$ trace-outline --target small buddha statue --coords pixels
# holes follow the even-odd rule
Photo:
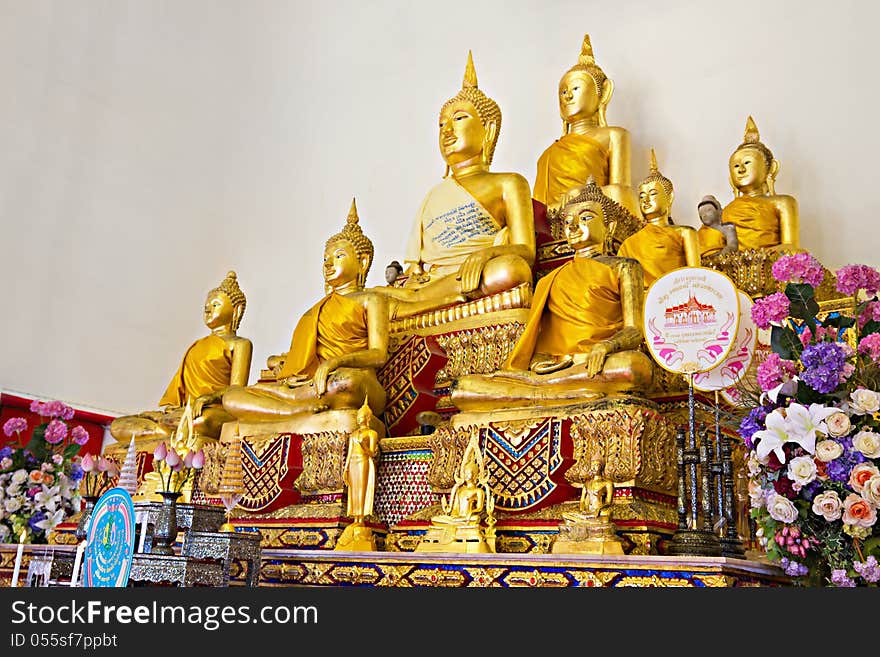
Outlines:
[[[701,258],[718,253],[723,254],[736,252],[739,247],[736,225],[722,221],[722,208],[720,203],[714,195],[705,195],[698,204],[698,212],[702,225],[697,232]]]
[[[407,306],[393,306],[394,317],[400,317],[507,290],[532,280],[532,267],[535,257],[535,231],[530,188],[525,178],[517,173],[489,172],[501,126],[501,114],[498,104],[479,89],[472,58],[469,52],[462,89],[441,107],[439,122],[439,147],[446,164],[447,174],[443,181],[430,190],[423,202],[413,227],[405,258],[407,280],[402,288],[380,288],[385,294],[410,302]]]
[[[634,216],[638,217],[638,206],[631,183],[630,137],[627,129],[607,125],[606,111],[613,93],[613,83],[596,63],[589,35],[585,34],[578,62],[564,74],[559,84],[559,105],[563,126],[563,135],[547,148],[538,160],[534,192],[535,199],[552,209],[563,206],[567,193],[581,188],[591,175],[602,188],[604,193],[629,210]]]
[[[376,460],[379,450],[379,435],[371,426],[372,412],[366,399],[357,413],[357,427],[349,436],[345,461],[343,467],[343,481],[347,488],[347,514],[353,521],[343,532],[337,542],[335,550],[376,550],[375,540],[369,527],[365,525],[365,518],[373,513],[376,479]]]
[[[779,166],[772,153],[761,141],[757,126],[751,116],[747,120],[744,139],[731,156],[729,162],[730,181],[736,197],[722,211],[722,221],[736,225],[739,249],[754,249],[799,250],[798,204],[792,196],[775,194],[774,185]]]
[[[228,386],[247,386],[252,354],[252,342],[236,334],[246,306],[246,299],[238,284],[236,272],[230,271],[219,287],[209,291],[204,306],[204,322],[211,333],[192,344],[184,355],[180,365],[159,402],[160,410],[116,418],[111,424],[110,432],[119,443],[127,444],[133,436],[136,443],[152,439],[156,442],[168,440],[180,422],[187,401],[192,403],[193,431],[197,438],[194,446],[197,450],[204,438],[218,439],[223,422],[233,419],[220,404],[222,394]]]
[[[625,240],[618,251],[618,256],[637,259],[643,268],[645,289],[649,287],[654,281],[672,270],[686,266],[695,267],[700,266],[700,258],[697,231],[692,227],[675,225],[670,215],[674,194],[673,183],[659,172],[655,151],[651,148],[650,163],[650,174],[639,186],[639,205],[645,226]]]
[[[614,217],[627,211],[603,194],[595,183],[590,183],[564,207],[566,240],[575,252],[573,259],[540,279],[536,288],[529,317],[523,332],[500,370],[490,375],[465,375],[453,381],[450,399],[459,410],[488,410],[501,407],[563,405],[601,397],[610,393],[644,391],[653,380],[653,367],[649,358],[638,350],[644,339],[643,328],[644,278],[641,267],[636,260],[605,255],[614,230]]]
[[[384,365],[388,355],[388,312],[386,296],[364,287],[374,253],[373,244],[362,232],[354,199],[342,232],[329,238],[324,248],[323,271],[327,294],[302,316],[293,332],[290,348],[279,365],[278,379],[274,382],[257,383],[247,387],[231,385],[222,396],[223,408],[236,419],[245,422],[269,422],[311,415],[326,410],[358,410],[366,397],[372,413],[378,416],[384,409],[386,394],[376,377],[376,369]]]
[[[601,454],[594,454],[590,459],[586,474],[586,479],[582,485],[578,511],[574,512],[566,512],[562,514],[564,519],[573,522],[581,522],[597,518],[606,520],[610,517],[614,491],[613,482],[604,476],[604,459]]]

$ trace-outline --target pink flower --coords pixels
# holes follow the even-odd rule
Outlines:
[[[880,288],[880,274],[874,269],[866,265],[848,265],[837,270],[837,291],[851,296],[857,294],[859,290],[865,290],[867,295],[871,296],[875,295]]]
[[[97,467],[98,472],[107,472],[110,468],[110,462],[104,456],[100,456],[98,460]]]
[[[182,462],[179,454],[172,448],[167,451],[168,452],[165,458],[165,461],[169,467],[173,468],[177,465]]]
[[[870,504],[860,496],[853,493],[847,496],[844,502],[844,509],[842,519],[844,524],[860,527],[870,527],[875,524],[877,517],[877,509]]]
[[[9,469],[12,465],[13,462],[11,458],[7,457],[2,458],[4,459],[0,459],[0,470],[5,470]]]
[[[880,302],[876,301],[871,301],[865,305],[865,307],[858,318],[858,329],[863,329],[866,324],[871,321],[876,321],[880,322]]]
[[[21,417],[14,417],[16,418],[11,418],[4,423],[3,427],[3,431],[6,436],[9,437],[14,433],[20,433],[27,429],[27,421]]]
[[[55,417],[67,420],[72,419],[75,413],[73,409],[62,402],[56,400],[46,403],[44,407],[46,412],[49,417]]]
[[[771,270],[774,277],[781,282],[806,283],[815,288],[820,285],[824,277],[824,272],[822,266],[811,254],[805,252],[780,257],[773,265]]]
[[[810,343],[812,338],[812,332],[809,326],[805,326],[803,330],[799,336],[800,341],[803,347],[807,347]]]
[[[79,425],[72,429],[71,433],[71,437],[74,443],[81,446],[86,444],[89,439],[89,435],[86,429]]]
[[[188,469],[192,467],[193,457],[193,453],[192,451],[188,451],[184,458],[183,465]]]
[[[871,360],[876,363],[880,360],[880,333],[872,333],[862,338],[858,345],[858,353],[868,355]]]
[[[63,421],[55,419],[50,422],[47,427],[43,438],[50,444],[58,444],[64,440],[67,436],[68,432],[67,426]]]
[[[53,463],[56,465],[60,465],[62,464],[64,459],[62,455],[60,454],[53,454],[51,458]]]
[[[193,458],[192,467],[198,470],[204,467],[205,463],[205,454],[201,448],[195,455]]]
[[[42,417],[51,417],[47,409],[47,405],[45,402],[34,400],[30,405],[30,411]]]
[[[780,323],[785,320],[788,316],[790,308],[790,301],[784,293],[778,292],[760,299],[752,306],[751,315],[757,326],[762,329],[766,329],[770,327],[771,323]]]
[[[790,379],[796,374],[797,370],[796,364],[792,361],[783,359],[775,352],[770,354],[758,367],[757,374],[757,379],[762,391],[767,391],[772,389]]]
[[[164,461],[167,455],[168,450],[164,441],[155,448],[153,455],[154,460],[159,462]]]
[[[95,462],[92,456],[87,453],[82,459],[81,464],[81,468],[85,473],[89,473],[95,470]]]

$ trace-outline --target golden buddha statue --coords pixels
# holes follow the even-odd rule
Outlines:
[[[591,456],[587,470],[587,478],[581,486],[581,493],[578,511],[574,512],[563,512],[563,519],[574,522],[580,522],[591,519],[600,518],[606,519],[610,517],[614,491],[613,482],[604,476],[604,458],[597,453]]]
[[[722,208],[720,203],[714,195],[705,195],[698,204],[698,212],[702,225],[697,232],[701,258],[718,253],[725,254],[736,252],[739,248],[736,225],[722,221]]]
[[[394,317],[402,317],[472,298],[477,298],[510,289],[532,280],[532,267],[535,257],[535,232],[530,188],[525,178],[517,173],[495,173],[489,171],[501,127],[501,113],[498,105],[478,88],[472,57],[469,52],[462,90],[441,107],[439,125],[439,146],[447,168],[447,176],[425,196],[412,231],[405,258],[407,280],[402,288],[384,287],[381,292],[410,303],[405,306],[394,306]]]
[[[646,288],[663,275],[677,268],[688,266],[695,267],[700,266],[700,257],[697,231],[692,227],[675,225],[670,215],[674,194],[673,183],[659,172],[655,152],[651,148],[650,163],[650,174],[639,186],[639,204],[645,226],[625,240],[618,251],[619,256],[639,260],[644,273],[644,284]]]
[[[347,488],[347,514],[353,521],[343,532],[337,542],[335,549],[363,551],[376,549],[375,540],[370,529],[364,522],[366,517],[373,513],[376,479],[376,460],[379,450],[379,435],[370,425],[372,413],[366,399],[357,413],[357,427],[349,436],[345,461],[343,467],[343,481]]]
[[[573,259],[540,279],[537,285],[526,327],[501,369],[491,375],[465,375],[452,382],[451,399],[459,410],[487,410],[500,407],[565,405],[603,396],[609,393],[644,391],[653,380],[653,367],[649,358],[637,349],[644,341],[643,320],[644,289],[642,268],[636,260],[605,255],[614,230],[614,214],[626,211],[602,193],[597,185],[592,182],[564,206],[566,239],[575,252]]]
[[[730,181],[736,197],[722,211],[722,221],[736,225],[739,249],[754,249],[769,248],[779,250],[799,250],[798,202],[791,196],[775,194],[774,185],[779,166],[772,153],[760,140],[758,128],[750,115],[746,124],[744,140],[731,156],[729,161]]]
[[[613,83],[596,63],[589,36],[585,34],[578,63],[565,73],[559,83],[559,105],[563,126],[563,135],[547,148],[538,160],[533,197],[550,208],[557,208],[564,204],[566,194],[583,186],[591,175],[602,188],[604,193],[629,210],[634,216],[638,216],[638,205],[631,186],[630,137],[626,129],[607,125],[606,110],[613,93]]]
[[[494,499],[488,485],[488,474],[480,454],[476,431],[465,449],[455,483],[449,494],[449,499],[441,498],[442,514],[432,516],[430,527],[416,548],[416,552],[433,551],[468,552],[494,552]]]
[[[386,296],[363,288],[374,254],[373,243],[361,232],[354,199],[346,223],[341,232],[329,238],[324,248],[323,271],[327,294],[301,317],[293,333],[290,348],[283,358],[277,381],[228,388],[222,398],[223,408],[241,422],[269,422],[316,414],[322,411],[359,409],[366,396],[372,413],[378,416],[384,409],[386,394],[376,377],[376,369],[384,365],[388,355],[388,312]]]
[[[204,322],[211,333],[192,344],[186,352],[178,369],[159,402],[160,410],[116,418],[111,424],[110,432],[120,444],[128,444],[133,436],[137,443],[149,440],[156,443],[168,440],[180,422],[186,403],[191,401],[193,416],[193,432],[197,436],[195,450],[199,447],[203,438],[218,438],[223,423],[233,419],[219,404],[226,387],[247,385],[252,353],[252,342],[236,334],[246,306],[246,299],[238,284],[236,273],[231,270],[220,285],[208,293],[204,307]]]

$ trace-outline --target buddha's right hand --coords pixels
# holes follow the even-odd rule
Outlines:
[[[302,386],[310,380],[308,376],[302,375],[292,375],[282,380],[283,384],[291,388]]]
[[[530,368],[535,374],[541,375],[548,374],[559,371],[573,365],[573,357],[567,354],[560,357],[549,357],[545,359],[536,359],[531,363]]]

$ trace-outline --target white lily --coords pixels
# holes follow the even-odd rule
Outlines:
[[[35,526],[43,530],[47,533],[54,530],[56,526],[62,522],[64,518],[64,510],[63,508],[49,514],[45,519],[35,523]]]
[[[757,442],[755,451],[759,460],[765,463],[771,451],[775,453],[780,463],[785,464],[786,457],[782,448],[785,442],[789,441],[787,421],[778,408],[766,416],[765,424],[766,429],[755,432],[752,437],[753,442]]]
[[[769,399],[774,404],[778,403],[778,398],[780,394],[790,397],[793,397],[797,392],[799,378],[796,376],[786,381],[767,391],[761,393],[759,401],[763,404]]]
[[[827,434],[826,418],[838,410],[833,407],[827,407],[821,404],[812,404],[808,407],[793,402],[786,410],[786,422],[788,426],[789,441],[799,444],[811,455],[815,453],[816,437],[817,433]]]
[[[57,502],[60,501],[59,496],[59,487],[54,485],[51,489],[43,483],[41,492],[37,492],[34,498],[35,503],[45,507],[50,513],[55,511]]]

